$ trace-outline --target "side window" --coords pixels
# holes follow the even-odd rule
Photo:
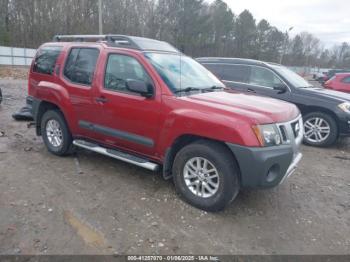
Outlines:
[[[224,66],[220,64],[203,64],[203,66],[204,66],[210,71],[217,77],[220,79],[223,79],[224,73]]]
[[[34,63],[33,68],[33,72],[44,74],[52,75],[54,70],[55,65],[58,57],[62,49],[62,47],[54,46],[48,46],[42,48],[37,52]]]
[[[342,81],[344,83],[350,84],[350,76],[343,78]]]
[[[243,83],[248,83],[249,78],[250,68],[249,66],[241,65],[224,65],[223,75],[222,79],[224,80]]]
[[[259,85],[261,86],[273,88],[274,86],[281,85],[282,83],[280,79],[271,71],[265,68],[260,67],[252,66],[251,70],[250,79],[249,83],[255,85]]]
[[[94,48],[72,48],[68,56],[65,66],[64,70],[64,74],[66,78],[75,83],[86,85],[91,85],[96,65],[97,60],[99,55],[99,50]]]
[[[127,88],[127,80],[136,80],[143,81],[148,84],[151,84],[152,82],[149,76],[143,67],[135,58],[125,55],[114,54],[110,54],[108,58],[105,75],[104,84],[104,88],[110,90],[122,92],[132,93]]]

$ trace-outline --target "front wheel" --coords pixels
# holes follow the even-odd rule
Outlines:
[[[332,116],[321,112],[314,112],[307,114],[303,117],[304,121],[304,143],[308,145],[321,147],[325,147],[330,146],[335,143],[338,137],[338,129],[337,124]]]
[[[42,118],[41,123],[41,133],[45,144],[48,150],[53,154],[61,156],[69,154],[71,152],[72,144],[72,137],[67,124],[63,115],[60,111],[56,110],[50,110],[45,112]]]
[[[237,195],[239,191],[239,171],[232,154],[224,145],[210,141],[202,140],[188,145],[181,149],[176,155],[173,166],[173,176],[176,189],[187,202],[194,206],[207,211],[218,211],[224,209]]]

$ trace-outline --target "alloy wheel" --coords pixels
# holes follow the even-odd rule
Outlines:
[[[58,121],[54,119],[51,119],[47,122],[46,127],[46,132],[47,138],[49,142],[52,146],[57,147],[61,146],[63,141],[63,135],[62,130]]]
[[[320,143],[325,141],[329,136],[331,131],[329,123],[324,119],[319,117],[312,117],[305,121],[304,126],[305,134],[304,134],[306,139],[311,142],[316,143]]]
[[[205,158],[201,157],[195,157],[188,160],[184,166],[183,175],[187,188],[195,195],[200,197],[207,198],[212,197],[218,190],[220,181],[218,172],[216,168],[210,161]]]

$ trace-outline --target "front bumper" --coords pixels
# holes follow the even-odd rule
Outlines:
[[[268,147],[247,147],[239,145],[227,143],[237,160],[240,168],[241,176],[241,187],[258,188],[266,188],[273,187],[281,183],[295,171],[302,157],[299,149],[304,136],[303,128],[295,128],[297,122],[299,127],[303,127],[301,115],[297,118],[289,122],[281,123],[277,123],[279,130],[283,130],[284,134],[281,145]]]
[[[350,114],[344,112],[339,110],[337,110],[336,113],[339,120],[338,124],[339,130],[340,135],[346,136],[350,136]]]
[[[246,147],[234,144],[226,143],[236,157],[241,173],[241,187],[252,188],[266,188],[273,187],[281,183],[294,172],[302,157],[300,152],[295,153],[292,146],[288,145],[284,145],[271,147],[258,148],[252,147]]]

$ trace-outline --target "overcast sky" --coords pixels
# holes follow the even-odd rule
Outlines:
[[[301,31],[307,31],[313,34],[317,37],[324,43],[326,47],[331,47],[335,44],[341,43],[345,41],[350,43],[350,0],[265,0],[223,0],[229,5],[233,12],[237,15],[245,9],[249,10],[257,21],[264,18],[272,25],[284,31],[293,26],[294,28],[289,35],[293,36]]]

